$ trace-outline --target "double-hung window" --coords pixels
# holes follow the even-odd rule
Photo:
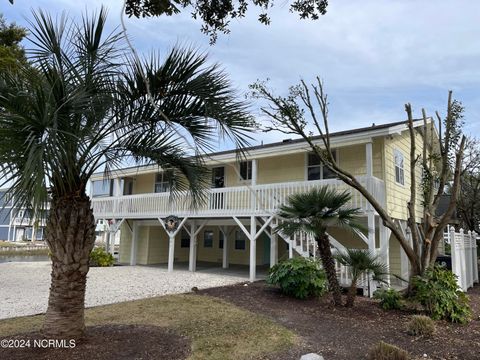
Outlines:
[[[237,230],[235,233],[235,250],[245,250],[246,246],[246,237],[244,233],[240,230]]]
[[[224,245],[224,233],[221,231],[219,231],[219,249],[223,249]]]
[[[252,161],[241,161],[239,165],[240,176],[240,180],[251,180],[252,178]]]
[[[167,171],[162,171],[164,172],[157,173],[155,179],[155,183],[154,192],[157,193],[168,192],[170,189],[171,172]]]
[[[189,248],[190,246],[190,237],[188,233],[188,232],[183,229],[181,231],[181,248]]]
[[[404,185],[404,157],[402,153],[398,150],[394,150],[394,157],[395,175],[395,179],[396,183],[403,185]]]
[[[204,232],[204,248],[212,248],[213,246],[213,238],[214,236],[213,231],[208,230]]]
[[[114,181],[115,180],[112,179],[108,180],[103,180],[93,181],[92,184],[93,189],[92,190],[93,197],[113,196]]]
[[[307,179],[310,180],[331,179],[336,177],[335,173],[334,173],[329,169],[323,165],[319,157],[314,153],[308,153],[307,168]],[[335,160],[337,160],[336,150],[333,150],[332,153]]]

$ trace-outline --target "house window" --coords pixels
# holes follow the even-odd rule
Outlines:
[[[92,184],[92,193],[93,197],[112,196],[113,196],[114,181],[113,180],[105,180],[93,181]]]
[[[183,229],[182,228],[181,235],[181,248],[189,248],[190,246],[190,237],[188,233]]]
[[[168,192],[170,188],[170,186],[171,172],[165,171],[156,174],[155,181],[155,185],[154,192],[157,193]]]
[[[240,179],[243,180],[251,180],[252,178],[252,161],[242,161],[244,162],[240,162],[239,166],[240,172]]]
[[[404,186],[404,157],[402,153],[398,150],[395,150],[394,153],[395,174],[395,181],[400,184]]]
[[[213,231],[205,231],[204,234],[204,248],[212,248],[213,246]]]
[[[219,249],[223,249],[224,245],[224,235],[222,231],[220,231],[219,234]]]
[[[223,167],[216,167],[212,169],[212,188],[223,188],[225,184],[224,185],[225,179],[225,168]]]
[[[329,169],[323,165],[319,157],[314,153],[308,153],[307,174],[307,179],[312,180],[329,179],[336,178],[336,175]],[[335,160],[337,160],[336,150],[332,150],[332,154]]]
[[[246,237],[244,233],[240,230],[237,230],[235,233],[235,250],[245,250],[246,246]]]

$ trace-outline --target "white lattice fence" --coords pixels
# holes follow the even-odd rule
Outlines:
[[[463,291],[467,291],[470,287],[479,282],[478,268],[477,247],[476,241],[477,237],[477,233],[469,231],[465,233],[462,228],[458,233],[452,228],[449,233],[449,237],[451,244],[452,270],[458,277],[458,284]]]

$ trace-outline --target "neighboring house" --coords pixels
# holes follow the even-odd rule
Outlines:
[[[43,240],[43,236],[45,224],[45,219],[36,219],[32,217],[30,211],[26,209],[14,207],[12,199],[8,199],[7,193],[9,189],[0,189],[0,240],[15,241],[22,241]]]
[[[328,185],[337,189],[349,191],[352,195],[351,206],[362,209],[362,220],[369,233],[359,235],[346,231],[334,231],[330,233],[333,245],[340,249],[344,247],[365,248],[377,251],[395,274],[405,276],[408,272],[408,261],[398,242],[384,226],[376,213],[361,195],[338,179],[311,153],[308,145],[302,140],[286,140],[282,142],[247,148],[245,161],[238,162],[236,151],[227,151],[210,154],[204,161],[212,170],[212,187],[204,204],[193,211],[189,206],[189,195],[185,192],[169,202],[168,171],[162,171],[156,166],[135,167],[112,171],[110,179],[104,181],[101,173],[92,177],[92,202],[96,219],[114,220],[121,233],[119,261],[126,264],[152,264],[167,263],[171,272],[174,262],[188,263],[190,271],[195,271],[197,261],[217,263],[224,267],[234,264],[249,265],[250,279],[255,280],[257,265],[273,266],[280,259],[295,255],[310,256],[314,248],[313,240],[301,233],[292,240],[273,231],[278,221],[276,214],[280,205],[284,204],[290,195],[315,187]],[[339,132],[331,134],[331,141],[339,165],[351,172],[367,187],[394,218],[406,229],[407,205],[410,196],[409,145],[410,141],[406,121]],[[178,217],[181,228],[174,237],[167,234],[165,221],[170,214]],[[422,121],[415,121],[419,139],[416,150],[421,154],[421,129]],[[321,145],[321,138],[314,138],[314,142]],[[420,200],[417,219],[421,219]],[[416,176],[421,177],[419,168]]]

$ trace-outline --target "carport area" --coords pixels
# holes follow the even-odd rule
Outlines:
[[[249,280],[249,265],[244,265],[232,264],[227,268],[223,268],[222,264],[202,261],[197,262],[196,272],[208,274],[226,276],[230,276],[242,278],[246,281]],[[257,267],[257,280],[262,280],[266,278],[268,274],[269,265],[261,265]],[[174,264],[174,270],[185,271],[189,270],[189,262],[179,262]],[[164,270],[168,270],[168,264],[158,264],[156,265],[147,265],[151,267],[160,268]]]
[[[248,281],[248,267],[243,268],[234,266],[228,269],[220,269],[200,263],[196,272],[188,272],[188,264],[177,263],[175,272],[168,272],[166,266],[119,266],[100,268],[91,268],[88,274],[86,296],[86,306],[89,307],[165,295],[190,292],[194,286],[199,289],[229,285]],[[49,261],[40,261],[36,262],[18,262],[0,263],[0,319],[14,317],[44,313],[47,308],[50,284],[51,265]]]

